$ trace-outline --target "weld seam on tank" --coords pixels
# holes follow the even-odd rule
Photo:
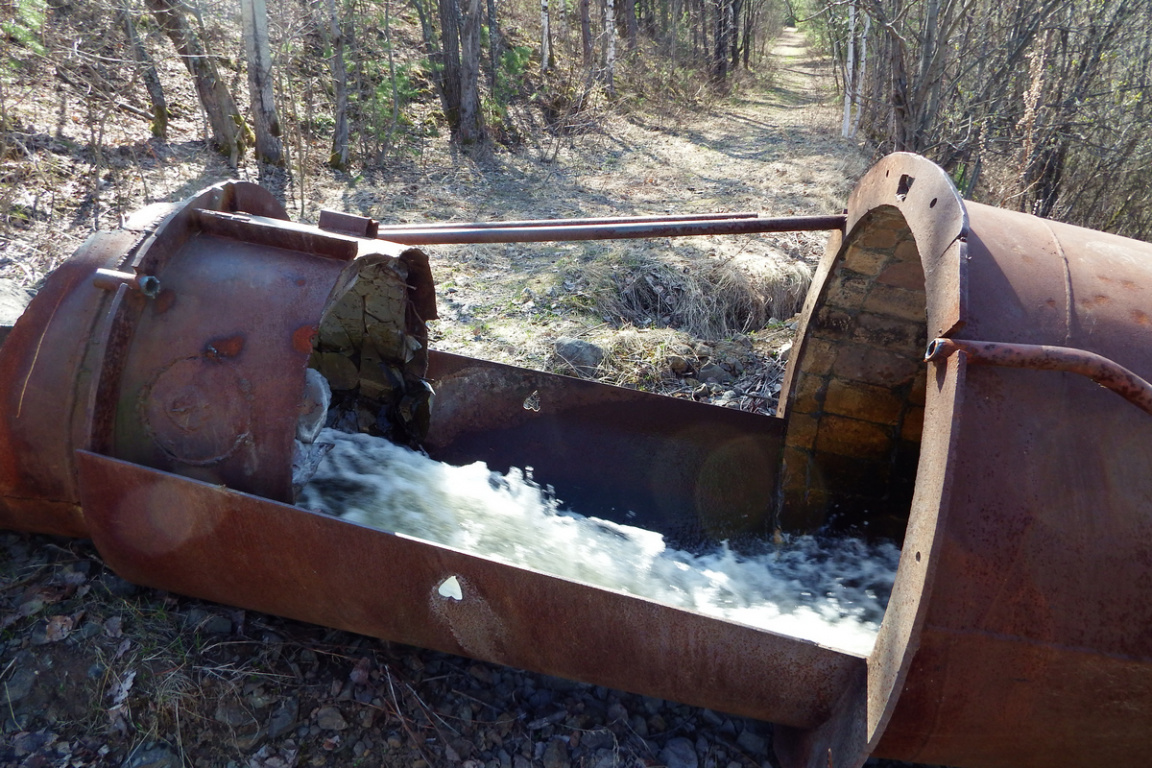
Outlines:
[[[975,341],[944,338],[937,338],[929,343],[924,358],[926,362],[938,362],[958,351],[964,351],[970,364],[1069,372],[1084,376],[1119,395],[1148,414],[1152,416],[1152,384],[1129,369],[1105,357],[1089,351],[1067,347]]]

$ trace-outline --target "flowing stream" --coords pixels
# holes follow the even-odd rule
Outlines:
[[[870,652],[894,581],[900,551],[892,543],[868,543],[861,539],[790,535],[755,555],[738,554],[724,545],[700,554],[669,548],[660,533],[562,510],[562,502],[517,468],[501,476],[479,462],[461,467],[447,465],[378,437],[323,429],[313,444],[322,449],[332,446],[301,491],[298,505],[336,515],[346,520],[456,548],[507,563],[816,642],[861,655]]]

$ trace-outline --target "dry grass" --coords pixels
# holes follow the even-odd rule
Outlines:
[[[595,264],[585,270],[595,311],[606,318],[640,327],[653,325],[677,329],[700,339],[713,340],[739,333],[749,333],[766,327],[772,318],[789,318],[800,308],[811,280],[811,271],[807,265],[766,256],[740,255],[689,261],[667,259],[641,253],[631,255],[622,262],[611,258]]]

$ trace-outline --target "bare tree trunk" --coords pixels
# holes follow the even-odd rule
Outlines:
[[[660,25],[663,32],[663,40],[668,43],[668,49],[673,56],[676,42],[675,33],[675,26],[678,21],[675,10],[678,4],[678,0],[664,0],[660,5]]]
[[[139,37],[130,9],[125,4],[120,10],[120,16],[127,40],[135,58],[141,67],[142,78],[150,100],[153,118],[151,124],[152,136],[167,141],[167,123],[169,115],[165,97],[154,62]]]
[[[251,109],[255,134],[255,147],[257,160],[274,165],[283,165],[283,152],[280,140],[280,126],[273,97],[266,0],[241,0]]]
[[[697,60],[702,64],[706,64],[710,59],[709,37],[708,6],[709,0],[697,0],[696,9],[697,23],[693,25],[694,30],[698,30],[699,44],[699,50],[695,52]],[[697,36],[694,33],[694,43]]]
[[[480,37],[482,17],[480,0],[464,0],[463,26],[461,30],[460,103],[460,123],[458,140],[465,153],[475,157],[481,157],[487,153],[488,148],[479,95],[479,81],[481,44]]]
[[[638,22],[636,8],[636,0],[624,0],[624,5],[623,9],[627,40],[628,51],[633,53],[636,49],[638,44]]]
[[[342,27],[335,0],[326,0],[328,19],[328,36],[332,51],[330,65],[333,77],[335,105],[334,125],[331,151],[328,164],[335,169],[347,169],[349,160],[348,91],[345,58],[345,41]]]
[[[394,133],[399,123],[400,110],[394,51],[393,39],[391,29],[391,0],[385,0],[385,12],[384,23],[385,39],[388,46],[388,56],[389,74],[392,98],[392,106],[391,119],[383,148],[378,159],[382,163],[390,150]]]
[[[746,71],[750,69],[750,61],[751,51],[754,45],[754,37],[756,18],[756,6],[753,0],[744,0],[744,22],[742,36],[742,41],[740,47],[742,58],[743,66]],[[734,68],[736,64],[734,61]]]
[[[856,28],[856,5],[854,1],[848,5],[848,20],[847,45],[845,61],[844,89],[842,125],[842,137],[848,138],[851,131],[852,110],[855,104],[856,96],[856,83],[854,68]]]
[[[854,89],[854,95],[857,103],[854,118],[848,138],[855,138],[860,125],[863,108],[860,98],[861,89],[866,81],[867,71],[867,45],[871,22],[871,17],[866,15],[864,19],[864,28],[860,38],[859,49],[859,64],[856,76],[856,85]]]
[[[496,87],[498,52],[501,46],[501,35],[499,27],[496,0],[487,0],[487,7],[489,34],[488,56],[489,60],[489,86],[493,91]]]
[[[583,64],[586,70],[590,69],[593,65],[594,55],[590,13],[590,0],[579,0],[579,5],[581,21],[581,38],[582,44]]]
[[[173,43],[193,78],[199,98],[208,119],[212,134],[212,140],[218,150],[235,165],[243,154],[246,145],[245,124],[231,94],[218,72],[213,59],[207,52],[199,36],[188,24],[183,13],[184,5],[173,0],[146,0],[148,7],[160,26]]]
[[[549,4],[548,0],[540,0],[540,6],[542,30],[541,37],[541,69],[542,73],[548,73],[551,67],[552,59],[552,51],[550,21]]]
[[[460,125],[461,94],[460,90],[461,80],[460,39],[458,17],[458,8],[456,0],[439,0],[439,12],[441,24],[441,65],[439,82],[442,105],[453,139],[457,139]]]
[[[728,52],[731,29],[732,0],[714,0],[716,27],[714,43],[713,66],[713,75],[716,82],[722,84],[726,81],[728,72]]]
[[[415,9],[420,23],[423,43],[427,52],[434,57],[436,53],[436,47],[433,29],[426,7],[421,0],[412,0]]]
[[[616,17],[615,0],[604,0],[604,34],[605,38],[604,59],[604,80],[607,93],[611,98],[615,96],[614,78],[616,61]]]

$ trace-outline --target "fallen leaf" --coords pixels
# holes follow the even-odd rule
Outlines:
[[[45,630],[45,635],[49,643],[62,641],[68,637],[74,625],[72,618],[64,615],[57,615],[49,618]]]
[[[118,616],[113,616],[105,620],[103,624],[104,634],[108,637],[113,639],[122,637],[123,619]]]
[[[122,680],[117,683],[109,694],[113,701],[112,708],[117,709],[125,702],[131,690],[137,673],[135,670],[129,670]]]
[[[131,645],[131,641],[126,637],[118,646],[112,660],[117,660],[127,652]]]

